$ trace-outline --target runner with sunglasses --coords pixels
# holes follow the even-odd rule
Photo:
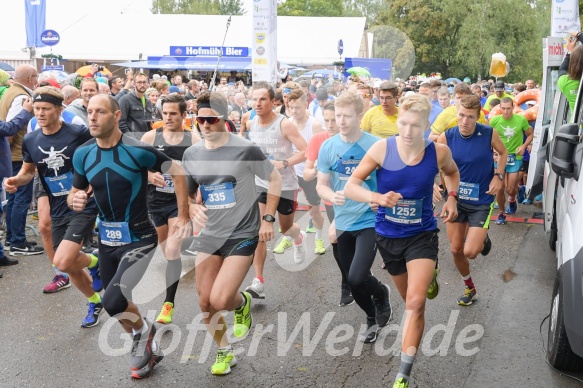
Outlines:
[[[238,291],[249,270],[258,242],[265,243],[273,238],[273,215],[276,209],[281,187],[281,176],[265,156],[259,147],[239,136],[227,132],[225,125],[228,109],[226,98],[219,92],[206,92],[198,97],[199,114],[198,118],[204,139],[186,150],[183,159],[191,199],[190,214],[196,230],[201,230],[189,249],[197,251],[195,276],[200,308],[205,315],[204,322],[219,348],[211,373],[217,375],[226,375],[237,362],[227,335],[227,326],[221,311],[234,311],[234,336],[240,338],[248,333],[252,323],[251,310],[251,294]],[[267,202],[264,206],[265,213],[272,216],[261,219],[256,200],[255,176],[268,182],[267,193]],[[202,204],[194,204],[199,191],[202,198]]]
[[[148,172],[148,206],[151,218],[156,229],[158,237],[158,243],[167,261],[167,265],[165,278],[166,282],[166,295],[162,309],[156,320],[159,323],[168,324],[172,322],[175,305],[175,297],[182,270],[182,263],[180,255],[181,245],[181,240],[168,233],[174,226],[178,219],[178,207],[173,180],[169,174],[162,174],[158,172]],[[142,137],[142,141],[153,146],[176,162],[181,164],[183,155],[186,149],[200,140],[199,134],[184,130],[183,121],[186,116],[186,102],[181,95],[175,93],[162,97],[162,115],[164,126],[148,132]]]

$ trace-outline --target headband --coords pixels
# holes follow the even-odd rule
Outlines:
[[[225,120],[228,115],[228,113],[224,112],[218,107],[216,105],[211,107],[210,100],[206,100],[208,101],[198,102],[197,107],[198,111],[199,110],[202,108],[208,108],[214,110],[219,113]]]
[[[33,103],[36,102],[45,102],[53,104],[57,106],[62,106],[63,104],[63,100],[62,98],[46,93],[42,93],[44,94],[35,94],[33,97]]]

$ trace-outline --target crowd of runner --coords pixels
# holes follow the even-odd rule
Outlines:
[[[291,249],[295,265],[304,262],[308,254],[323,255],[328,241],[339,272],[340,306],[359,305],[366,328],[358,339],[371,344],[393,317],[391,288],[370,272],[378,252],[405,307],[400,369],[393,387],[407,387],[424,330],[426,301],[439,295],[438,217],[445,223],[452,257],[464,284],[456,304],[469,307],[477,297],[477,288],[471,277],[469,260],[489,253],[492,243],[487,233],[495,206],[499,210],[495,223],[504,225],[507,214],[514,214],[523,198],[533,124],[517,112],[530,106],[515,107],[514,95],[537,88],[533,80],[511,85],[489,79],[472,85],[469,79],[448,84],[438,79],[399,81],[349,79],[344,83],[332,79],[286,80],[276,86],[258,81],[248,88],[235,74],[221,78],[213,92],[202,81],[185,79],[181,74],[165,77],[128,72],[126,79],[101,77],[96,68],[79,82],[73,78],[67,85],[40,79],[35,67],[21,64],[0,98],[0,167],[7,197],[4,245],[0,243],[0,266],[18,265],[18,260],[7,256],[47,254],[55,273],[43,292],[54,293],[74,285],[87,299],[88,311],[80,325],[85,328],[97,326],[104,310],[133,337],[130,364],[132,378],[145,378],[164,357],[155,340],[156,323],[144,319],[131,294],[143,276],[157,247],[167,260],[165,301],[155,322],[169,325],[175,312],[175,297],[182,271],[181,255],[196,255],[196,288],[205,323],[219,350],[210,371],[217,376],[230,373],[237,360],[226,335],[228,326],[221,311],[234,311],[234,337],[245,338],[252,326],[252,300],[268,298],[269,273],[264,273],[268,243],[278,236],[273,224],[278,221],[280,234],[272,253],[280,255]],[[26,217],[32,203],[37,208],[42,247],[26,240]],[[310,219],[305,231],[296,221],[299,200],[307,207]],[[254,278],[248,286],[241,285],[253,265]],[[0,85],[7,85],[11,76],[0,70]],[[308,247],[306,233],[315,233],[315,246]],[[181,307],[180,313],[189,314],[190,307]],[[330,225],[325,231],[324,210]]]

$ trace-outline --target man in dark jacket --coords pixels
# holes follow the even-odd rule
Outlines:
[[[150,101],[144,96],[149,84],[148,77],[143,73],[137,73],[134,78],[134,91],[127,94],[120,98],[119,102],[121,113],[121,117],[119,123],[120,130],[124,133],[131,133],[139,140],[143,135],[151,129],[150,123],[153,121],[153,107]]]

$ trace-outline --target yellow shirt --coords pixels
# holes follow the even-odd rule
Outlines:
[[[382,110],[382,106],[378,105],[370,109],[365,113],[361,122],[361,129],[380,138],[387,138],[398,134],[398,130],[396,122],[398,115],[398,107],[396,114],[391,116],[385,115]]]
[[[457,109],[455,105],[453,105],[444,109],[437,117],[434,122],[431,128],[432,133],[439,135],[449,129],[454,127],[458,125],[457,118]],[[477,121],[478,123],[485,124],[486,120],[484,113],[480,110],[480,115]]]

